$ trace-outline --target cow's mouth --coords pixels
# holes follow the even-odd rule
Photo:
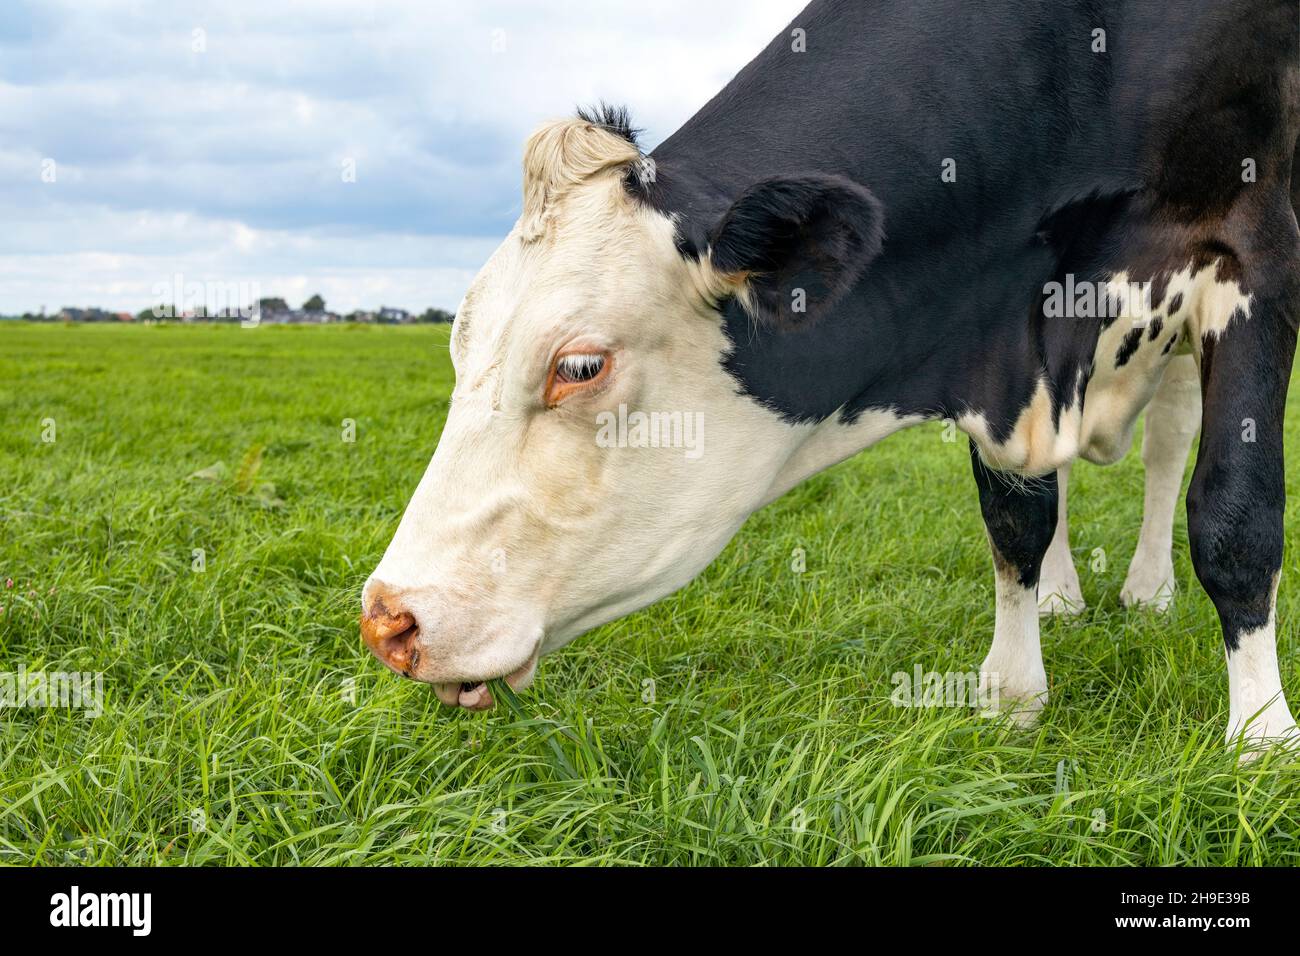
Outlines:
[[[486,710],[494,707],[494,700],[486,680],[466,680],[458,682],[438,682],[433,685],[436,696],[444,705],[475,711]],[[535,651],[522,666],[503,676],[509,688],[519,690],[527,686],[534,676],[539,654]]]
[[[474,683],[466,681],[460,684],[458,695],[458,705],[470,710],[480,709],[484,706],[483,701],[487,701],[487,706],[491,706],[494,701],[485,681]]]

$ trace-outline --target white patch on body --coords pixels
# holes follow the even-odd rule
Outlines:
[[[958,416],[956,421],[959,428],[974,438],[984,462],[991,468],[1028,476],[1045,475],[1077,457],[1080,414],[1077,404],[1062,409],[1058,426],[1053,424],[1052,401],[1047,379],[1043,377],[1037,382],[1029,403],[1022,411],[1008,438],[1002,442],[995,441],[986,418],[981,412],[967,411]]]
[[[1107,291],[1119,301],[1124,314],[1101,333],[1094,355],[1094,372],[1088,384],[1079,444],[1081,456],[1098,464],[1112,463],[1128,451],[1136,418],[1153,397],[1167,365],[1180,352],[1192,354],[1198,368],[1202,338],[1221,334],[1236,313],[1249,319],[1250,299],[1235,282],[1218,282],[1218,261],[1201,267],[1193,277],[1191,264],[1170,275],[1160,306],[1152,309],[1149,300],[1134,299],[1128,274],[1122,271],[1110,280]],[[1124,365],[1117,365],[1117,356],[1125,338],[1135,327],[1145,330],[1136,349]],[[1152,320],[1159,318],[1163,326],[1153,341],[1149,334]],[[1169,352],[1164,349],[1174,335],[1178,342]],[[1178,300],[1179,308],[1170,315],[1168,306]],[[1199,404],[1199,395],[1186,396]]]

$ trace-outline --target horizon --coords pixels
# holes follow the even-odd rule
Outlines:
[[[335,309],[318,293],[311,294],[297,307],[283,295],[262,295],[258,293],[247,304],[212,306],[206,302],[196,305],[188,305],[174,301],[156,301],[154,305],[139,309],[113,309],[93,304],[62,304],[58,308],[41,311],[0,312],[0,319],[55,320],[64,312],[96,312],[112,315],[130,315],[134,321],[140,319],[147,313],[153,313],[150,317],[159,320],[175,320],[183,318],[206,319],[253,315],[257,306],[265,312],[267,303],[283,303],[283,309],[276,309],[272,312],[320,312],[346,317],[356,314],[376,314],[392,309],[407,312],[413,316],[422,315],[432,312],[445,314],[454,319],[455,311],[435,306],[413,309],[382,303],[378,305],[362,305],[348,309]],[[308,308],[314,299],[321,299],[321,308]],[[159,314],[159,310],[165,310],[168,314]],[[201,307],[205,314],[197,314]]]

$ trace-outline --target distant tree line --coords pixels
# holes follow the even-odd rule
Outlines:
[[[265,297],[257,300],[261,320],[272,324],[281,323],[321,324],[335,322],[351,322],[389,324],[449,323],[454,320],[454,313],[431,307],[421,313],[385,306],[372,310],[360,309],[344,314],[330,312],[321,294],[314,294],[305,301],[299,309],[292,309],[283,297]],[[98,308],[82,308],[66,307],[52,314],[26,312],[12,317],[28,321],[105,322],[155,321],[162,319],[188,321],[240,321],[248,317],[238,308],[211,310],[201,304],[185,309],[161,303],[137,313],[115,312]]]

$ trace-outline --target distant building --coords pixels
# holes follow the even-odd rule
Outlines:
[[[99,308],[77,308],[65,307],[57,314],[56,318],[62,321],[75,322],[104,322],[117,320],[115,315]]]
[[[341,321],[340,316],[336,313],[326,310],[314,310],[310,311],[298,309],[278,310],[269,312],[264,309],[261,314],[260,320],[261,324],[329,324]]]
[[[378,313],[378,322],[386,324],[405,324],[411,321],[410,312],[404,309],[385,307],[381,307]]]

